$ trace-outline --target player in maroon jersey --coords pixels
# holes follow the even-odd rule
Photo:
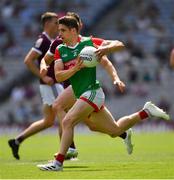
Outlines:
[[[63,87],[62,84],[56,82],[55,76],[54,73],[54,62],[51,63],[49,67],[46,75],[41,77],[39,71],[41,61],[44,56],[48,50],[51,44],[55,38],[58,34],[58,18],[56,13],[51,12],[47,12],[42,15],[41,20],[43,27],[43,31],[36,41],[34,45],[30,50],[26,56],[24,62],[27,66],[30,71],[40,79],[40,92],[43,104],[43,111],[44,115],[43,119],[33,123],[26,129],[21,133],[14,139],[9,139],[8,143],[12,150],[13,155],[16,159],[20,159],[18,151],[19,151],[20,144],[26,139],[31,136],[43,130],[52,126],[54,122],[56,116],[52,108],[52,105],[56,97],[63,91]],[[59,43],[55,46],[55,49],[53,45],[51,50],[53,54],[58,44],[63,43],[61,42],[63,41],[59,40],[55,42]],[[75,148],[75,146],[73,142],[71,147]],[[60,131],[61,133],[61,127],[60,129],[59,127]]]

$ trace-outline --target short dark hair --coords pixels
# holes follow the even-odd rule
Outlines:
[[[82,21],[80,17],[77,13],[73,12],[68,12],[67,11],[66,16],[71,16],[75,18],[79,24],[79,25],[82,24]]]
[[[77,32],[79,31],[79,24],[75,18],[71,16],[66,16],[59,18],[58,23],[61,24],[62,24],[68,27],[69,29],[74,28],[78,31]]]
[[[42,26],[44,26],[46,22],[50,21],[52,18],[58,18],[58,15],[56,13],[52,12],[47,12],[43,14],[42,13],[41,20]]]

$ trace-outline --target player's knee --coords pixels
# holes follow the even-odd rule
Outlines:
[[[56,112],[56,113],[61,111],[65,109],[64,108],[62,104],[58,102],[54,102],[52,106],[54,112]]]
[[[45,119],[45,122],[44,120],[45,127],[48,127],[46,128],[53,126],[54,122],[54,118],[49,118],[51,119]]]
[[[57,107],[58,105],[55,101],[52,105],[52,108],[54,112],[57,112]]]
[[[74,118],[71,116],[67,117],[65,117],[62,122],[62,127],[63,131],[65,129],[73,128],[73,127],[75,123],[74,122]]]
[[[68,128],[72,126],[71,119],[69,118],[64,118],[62,122],[62,126],[63,130]]]

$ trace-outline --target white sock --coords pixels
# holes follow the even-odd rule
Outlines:
[[[69,151],[71,151],[72,152],[76,150],[77,149],[69,147],[68,150]]]

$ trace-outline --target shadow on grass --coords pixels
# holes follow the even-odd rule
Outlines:
[[[77,169],[80,168],[91,168],[88,166],[80,166],[82,165],[78,166],[79,165],[75,166],[66,166],[62,167],[65,169],[68,168],[72,169],[73,168]]]
[[[95,168],[91,166],[80,166],[76,165],[78,166],[64,166],[64,168],[66,171],[64,172],[68,172],[79,171],[84,172],[82,171],[86,172],[91,171],[89,172],[95,171],[93,172],[100,171],[112,171],[116,169],[114,168],[106,168],[108,167],[104,168],[99,169],[101,168]]]

